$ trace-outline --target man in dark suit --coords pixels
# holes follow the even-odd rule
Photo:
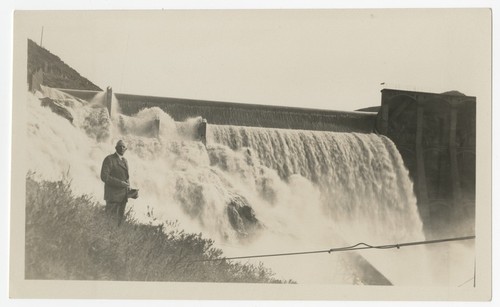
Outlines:
[[[117,142],[115,149],[117,151],[113,154],[107,156],[102,163],[101,174],[101,180],[105,183],[104,190],[104,198],[106,202],[105,211],[109,214],[117,219],[119,226],[124,218],[124,214],[127,201],[127,193],[129,189],[129,180],[128,165],[127,161],[123,156],[127,148],[124,142],[121,140]]]

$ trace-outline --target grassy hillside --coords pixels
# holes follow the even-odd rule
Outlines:
[[[252,283],[279,283],[284,282],[274,278],[272,272],[261,265],[257,266],[224,260],[204,261],[223,257],[221,250],[213,247],[213,241],[202,237],[201,234],[190,234],[177,229],[174,223],[157,225],[147,225],[139,223],[128,215],[126,221],[119,226],[106,216],[102,205],[95,202],[88,196],[73,196],[68,181],[51,182],[35,180],[33,174],[28,174],[26,180],[27,195],[26,210],[26,250],[25,275],[27,279],[120,280],[149,281],[241,282]]]
[[[32,74],[40,69],[44,72],[43,84],[50,87],[71,89],[90,90],[101,91],[103,90],[82,76],[75,70],[65,63],[57,56],[53,54],[45,48],[41,47],[28,38],[28,84],[30,84],[31,76]]]

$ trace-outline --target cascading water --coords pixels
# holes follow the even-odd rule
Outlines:
[[[122,138],[130,148],[126,154],[130,167],[131,185],[140,189],[140,198],[128,202],[138,220],[148,222],[148,212],[152,211],[158,220],[177,220],[180,227],[190,232],[202,232],[216,241],[227,256],[235,256],[326,249],[358,243],[385,244],[406,241],[423,240],[422,227],[408,174],[394,145],[389,139],[371,134],[336,133],[208,125],[207,147],[193,137],[201,118],[194,118],[182,123],[176,122],[158,108],[145,109],[131,117],[119,114],[115,108],[110,119],[101,95],[89,102],[83,101],[53,89],[43,88],[43,93],[28,94],[27,141],[27,168],[45,179],[57,180],[66,174],[72,181],[73,192],[93,195],[97,201],[103,198],[103,184],[99,178],[101,163],[106,155],[113,152],[116,141]],[[345,253],[266,259],[259,259],[277,273],[279,278],[292,278],[301,283],[363,283],[353,259],[360,256]],[[395,285],[419,285],[430,281],[426,250],[416,247],[406,251],[370,251],[361,254]],[[71,114],[71,121],[42,106],[38,97],[49,97]],[[161,121],[156,137],[151,136],[152,122]]]
[[[208,140],[228,146],[233,150],[245,149],[249,155],[254,154],[257,161],[261,161],[267,167],[277,171],[281,179],[286,181],[292,175],[300,175],[319,188],[322,208],[337,225],[346,223],[351,224],[355,221],[359,226],[360,236],[348,235],[356,240],[392,240],[423,239],[421,222],[417,211],[416,200],[409,177],[402,160],[393,143],[385,137],[372,134],[338,133],[312,131],[269,129],[249,127],[223,126],[209,125]],[[217,161],[218,157],[210,151],[211,161]],[[305,206],[311,205],[311,202],[304,202]],[[352,233],[352,225],[347,228]]]
[[[227,166],[227,171],[236,175],[240,172],[240,179],[248,178],[255,179],[256,190],[270,189],[271,195],[265,190],[261,192],[271,206],[275,206],[298,219],[291,223],[293,229],[287,230],[290,234],[303,236],[302,241],[316,240],[326,245],[341,246],[354,244],[368,241],[371,245],[424,240],[421,221],[417,211],[416,200],[408,173],[398,152],[393,143],[385,137],[372,134],[338,133],[314,131],[271,129],[250,127],[224,126],[209,125],[207,135],[209,154],[213,164],[221,164],[220,151],[210,149],[221,145],[229,147],[229,151],[243,152],[247,156],[247,160],[262,162],[263,166],[276,171],[280,178],[270,179],[278,183],[285,182],[301,195],[293,201],[299,211],[295,212],[283,206],[291,200],[278,199],[291,195],[286,191],[281,191],[279,187],[272,187],[269,178],[241,173],[241,165]],[[401,270],[392,272],[390,268],[386,268],[384,274],[394,281],[404,282],[400,279]],[[378,267],[384,266],[384,258],[387,254],[379,259],[373,255],[367,255],[369,262],[378,263]],[[274,220],[277,215],[269,216],[269,208],[259,208],[266,219]],[[328,235],[337,237],[329,240],[317,240]],[[283,224],[288,224],[290,220],[286,215],[283,219]],[[406,257],[397,257],[403,261],[408,261]],[[312,232],[311,227],[318,228]]]

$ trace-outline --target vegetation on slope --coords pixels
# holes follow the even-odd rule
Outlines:
[[[30,84],[32,74],[40,69],[44,72],[43,77],[43,85],[56,88],[103,91],[103,90],[87,79],[82,76],[58,57],[46,49],[38,45],[32,40],[28,39],[28,84]]]
[[[103,206],[95,202],[88,196],[73,196],[71,190],[69,181],[63,180],[55,182],[36,180],[34,174],[28,174],[26,180],[26,228],[25,275],[27,279],[122,280],[147,281],[241,282],[254,283],[279,283],[284,282],[274,278],[272,272],[261,264],[257,266],[224,260],[206,261],[223,257],[221,249],[214,249],[212,240],[203,238],[200,234],[189,234],[177,229],[174,223],[155,225],[140,224],[128,214],[126,220],[119,226],[105,214]]]

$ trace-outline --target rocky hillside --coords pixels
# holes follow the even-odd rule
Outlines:
[[[46,49],[38,45],[32,40],[28,39],[28,71],[27,80],[31,89],[31,82],[33,74],[39,71],[43,71],[43,79],[42,84],[51,87],[72,89],[101,91],[103,90],[87,79],[82,76],[58,57]]]

